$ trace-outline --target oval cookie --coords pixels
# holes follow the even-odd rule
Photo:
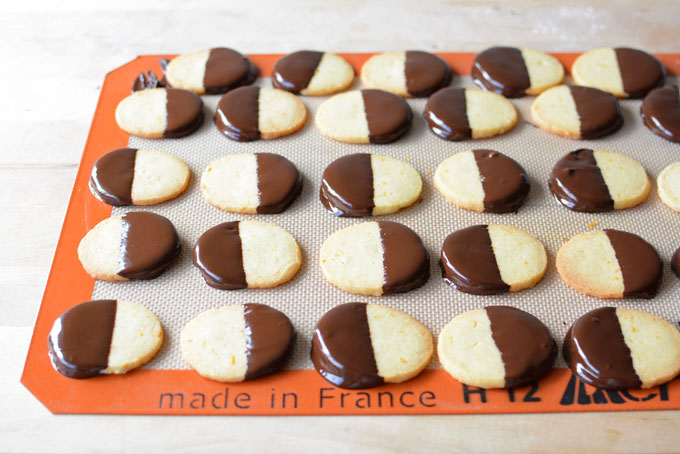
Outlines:
[[[585,232],[573,237],[559,249],[556,259],[557,271],[564,282],[581,293],[602,298],[654,298],[659,288],[662,276],[662,262],[655,248],[638,236],[627,232],[611,230]]]
[[[644,168],[636,161],[622,154],[599,150],[580,149],[569,153],[554,166],[549,182],[549,188],[556,200],[566,207],[574,211],[589,212],[599,212],[624,209],[636,206],[645,201],[650,191],[650,183]]]
[[[420,373],[429,363],[433,353],[433,343],[431,335],[424,325],[406,313],[380,305],[360,303],[347,303],[336,307],[327,312],[317,324],[312,341],[311,359],[316,369],[324,379],[336,386],[349,389],[366,389],[388,383],[398,383],[411,379]]]
[[[530,190],[530,182],[528,176],[522,167],[515,161],[502,153],[491,150],[473,150],[458,153],[442,161],[435,171],[434,185],[447,201],[461,208],[481,212],[492,212],[497,213],[516,212],[523,203]]]
[[[537,126],[551,133],[574,139],[594,139],[608,135],[617,131],[623,124],[623,119],[618,102],[614,96],[609,93],[594,88],[562,85],[547,90],[539,95],[531,106],[531,118]]]
[[[181,246],[179,238],[174,226],[167,218],[150,212],[130,212],[122,216],[114,216],[102,221],[85,235],[78,246],[78,256],[85,271],[95,279],[110,281],[143,280],[152,279],[163,273],[175,260],[180,254]]]
[[[664,168],[657,178],[657,188],[659,196],[664,204],[675,211],[680,211],[680,162],[676,162]]]
[[[327,100],[319,107],[316,117],[316,125],[323,135],[338,141],[350,143],[372,143],[381,144],[393,142],[403,135],[409,130],[412,120],[412,111],[406,102],[398,96],[385,91],[372,89],[370,90],[356,90],[336,95]]]
[[[436,55],[421,51],[393,51],[375,55],[369,58],[363,65],[361,71],[361,80],[366,87],[384,90],[403,97],[423,97],[428,96],[439,89],[448,85],[451,79],[451,72],[447,63]]]
[[[199,95],[206,94],[221,94],[243,85],[248,85],[254,82],[258,75],[258,70],[247,57],[236,51],[228,48],[213,48],[181,55],[171,60],[165,68],[165,78],[170,86],[191,91]]]
[[[300,193],[302,189],[302,177],[294,164],[284,157],[279,155],[267,153],[229,155],[218,159],[209,164],[201,177],[201,189],[204,199],[212,205],[225,211],[244,213],[276,214],[285,211]]]
[[[522,229],[505,225],[477,225],[456,231],[448,236],[442,246],[440,263],[444,281],[456,289],[467,293],[487,295],[524,290],[535,286],[544,277],[547,267],[547,255],[543,244],[534,236]]]
[[[354,80],[354,69],[345,59],[333,53],[303,50],[286,55],[276,62],[273,69],[272,85],[277,88],[306,96],[319,96],[328,95],[342,91],[350,87]]]
[[[130,134],[150,139],[169,138],[180,138],[191,134],[200,128],[203,122],[203,103],[200,97],[190,91],[171,88],[156,88],[152,89],[137,91],[125,98],[118,104],[115,114],[116,121],[119,127]]]
[[[472,89],[454,88],[447,88],[438,91],[429,98],[424,113],[430,129],[434,134],[443,139],[453,141],[472,139],[481,139],[503,134],[513,129],[517,122],[517,112],[513,104],[502,96],[495,93]]]
[[[559,85],[564,80],[564,67],[555,57],[533,49],[509,47],[492,47],[478,54],[475,58],[471,73],[474,82],[483,89],[494,92],[509,98],[515,98],[527,95],[536,95],[555,85]]]
[[[665,77],[665,70],[662,64],[653,56],[643,51],[629,48],[598,48],[580,55],[574,62],[571,69],[571,74],[576,84],[600,89],[609,92],[619,98],[639,98],[644,96],[648,91],[657,86],[662,85]]]
[[[138,205],[147,205],[160,203],[175,198],[184,192],[188,185],[190,174],[189,167],[180,159],[168,153],[156,150],[138,149],[125,148],[112,151],[99,158],[93,167],[90,180],[90,188],[93,194],[101,201],[113,206]]]
[[[674,253],[671,259],[671,268],[675,275],[680,278],[680,248],[678,248]]]
[[[489,306],[485,308],[467,312],[454,317],[441,331],[438,341],[438,357],[444,368],[452,377],[464,384],[486,388],[503,388],[520,387],[537,380],[549,372],[557,355],[557,347],[548,329],[539,319],[524,311],[509,306]]]
[[[64,312],[54,323],[48,338],[49,353],[54,368],[63,375],[70,378],[87,378],[102,374],[121,374],[140,366],[152,359],[159,350],[163,341],[163,330],[157,317],[150,311],[144,307],[131,302],[117,300],[97,300],[79,304]]]
[[[199,269],[204,280],[209,286],[223,290],[229,290],[245,288],[268,288],[278,286],[292,279],[301,267],[301,251],[295,239],[285,230],[275,225],[252,221],[235,221],[220,224],[208,230],[201,235],[193,250],[193,264]]]
[[[671,324],[652,314],[637,310],[609,307],[603,307],[587,313],[574,322],[566,335],[563,346],[563,355],[573,373],[583,382],[596,387],[608,389],[649,388],[672,380],[680,371],[680,332]]]
[[[418,235],[406,226],[395,222],[381,221],[360,223],[338,231],[328,237],[321,247],[320,256],[320,264],[324,275],[328,281],[342,290],[352,293],[377,296],[385,294],[406,292],[421,286],[429,279],[429,255]]]
[[[285,364],[292,352],[296,336],[296,332],[289,318],[280,311],[262,304],[248,303],[242,305],[226,306],[209,310],[192,319],[181,331],[180,344],[183,359],[203,377],[223,382],[242,382],[278,372]]]
[[[324,171],[320,190],[320,199],[324,207],[336,216],[356,217],[389,214],[411,205],[418,201],[422,192],[422,180],[416,170],[406,162],[383,156],[362,153],[344,156],[332,162]]]
[[[672,142],[680,142],[680,87],[676,86],[667,86],[653,89],[645,96],[640,109],[641,116],[646,127],[656,134]]]

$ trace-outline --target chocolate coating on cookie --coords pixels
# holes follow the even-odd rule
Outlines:
[[[370,154],[364,153],[358,153],[344,156],[334,161],[324,170],[320,190],[320,199],[325,208],[337,216],[355,217],[370,216],[374,207],[373,173]]]
[[[569,86],[580,120],[580,138],[585,139],[595,139],[616,132],[623,124],[623,118],[620,110],[620,106],[615,96],[604,91],[595,88],[578,86]]]
[[[282,89],[296,94],[307,88],[323,56],[323,52],[303,50],[292,53],[283,57],[276,62],[273,69],[272,85],[276,88]]]
[[[108,367],[108,359],[110,351],[117,306],[117,300],[98,300],[80,304],[63,313],[56,321],[48,337],[48,344],[50,356],[53,365],[58,372],[67,377],[80,379],[95,376],[99,374]]]
[[[289,207],[302,190],[302,176],[294,164],[282,156],[268,153],[256,153],[257,167],[257,173],[258,189],[260,197],[260,201],[257,209],[257,213],[264,214],[274,214],[283,212]]]
[[[605,231],[613,248],[622,273],[624,288],[623,297],[653,298],[657,293],[661,283],[663,265],[660,257],[655,248],[638,236],[631,233],[610,229]]]
[[[180,254],[181,246],[178,234],[171,222],[164,217],[150,212],[131,212],[124,215],[122,219],[123,225],[119,264],[117,274],[131,280],[143,280],[152,279],[158,276],[169,267]]]
[[[379,376],[372,344],[365,303],[348,303],[336,307],[327,312],[319,321],[314,332],[312,342],[311,359],[316,369],[322,377],[334,385],[342,388],[353,389],[360,389],[374,387],[384,383],[383,377]]]
[[[133,204],[131,195],[137,149],[125,148],[112,151],[99,158],[93,167],[90,182],[90,187],[93,194],[100,200],[112,206],[124,206]]]
[[[432,95],[428,100],[424,113],[425,118],[432,132],[443,139],[453,141],[466,140],[472,138],[472,132],[467,115],[465,89],[461,88],[445,88]]]
[[[528,70],[520,49],[512,47],[492,47],[478,54],[475,58],[471,72],[472,77],[474,82],[483,89],[497,93],[509,98],[522,97],[526,95],[526,91],[531,85]]]
[[[451,79],[451,71],[447,63],[436,55],[427,52],[419,51],[407,51],[406,56],[405,67],[406,87],[409,94],[415,97],[421,97],[428,96],[439,89],[448,85]]]
[[[623,84],[623,88],[626,94],[631,98],[638,98],[642,97],[650,90],[655,87],[662,85],[665,77],[665,70],[662,64],[653,56],[645,52],[636,49],[626,48],[614,48]]]
[[[440,264],[444,281],[456,289],[468,293],[482,295],[488,295],[508,292],[511,287],[502,280],[494,253],[487,225],[476,225],[452,233],[445,239],[441,252]]]
[[[385,271],[385,280],[382,287],[383,294],[398,293],[406,292],[421,286],[429,279],[429,254],[425,248],[420,237],[414,231],[399,223],[387,221],[379,221],[379,225],[381,238],[383,246],[383,264]]]
[[[382,90],[372,89],[366,89],[361,91],[363,99],[366,118],[368,123],[369,135],[369,142],[376,144],[385,144],[395,141],[409,130],[412,120],[412,113],[408,104],[400,97],[391,93]]]
[[[557,355],[557,347],[548,329],[539,319],[528,313],[512,307],[504,306],[488,306],[485,310],[490,322],[491,331],[494,342],[501,353],[505,371],[505,387],[520,387],[538,379],[549,371]]]
[[[472,150],[481,176],[484,193],[484,211],[499,213],[513,212],[517,211],[524,201],[530,189],[530,182],[528,176],[522,167],[514,160],[498,152],[491,150]]]
[[[614,202],[605,183],[602,173],[594,157],[593,150],[585,149],[580,149],[569,153],[555,164],[552,170],[549,185],[550,190],[557,201],[573,211],[588,212],[599,212],[610,211],[614,209]]]
[[[634,368],[630,350],[626,344],[616,312],[616,308],[610,307],[604,307],[592,311],[584,315],[573,323],[565,338],[563,348],[563,355],[573,373],[583,382],[600,388],[611,389],[637,388],[642,384]]]
[[[203,83],[206,93],[211,94],[221,94],[243,85],[248,85],[254,82],[258,75],[258,70],[247,57],[238,52],[228,48],[214,48],[210,50],[208,59],[206,63]]]
[[[671,268],[675,275],[680,278],[680,248],[678,248],[674,253],[671,259]]]
[[[212,287],[223,290],[229,290],[247,288],[247,283],[243,263],[242,244],[239,232],[239,221],[233,221],[220,224],[204,232],[199,238],[194,248],[193,255],[193,263],[200,271],[205,282]]]
[[[243,306],[246,331],[247,365],[245,379],[249,380],[274,373],[281,369],[290,356],[295,342],[296,332],[289,318],[281,312],[264,304],[248,303]]]
[[[646,127],[656,134],[672,142],[680,142],[680,90],[678,86],[664,86],[651,91],[645,96],[640,109],[641,116]]]
[[[259,118],[259,97],[260,87],[248,86],[238,88],[229,92],[223,96],[218,105],[214,120],[216,125],[220,131],[228,137],[233,140],[244,142],[260,139],[261,135],[258,122]]]
[[[162,137],[169,138],[180,138],[189,135],[199,129],[203,122],[204,117],[203,112],[203,102],[199,96],[186,90],[167,88],[167,102],[166,106],[167,114],[167,125]]]

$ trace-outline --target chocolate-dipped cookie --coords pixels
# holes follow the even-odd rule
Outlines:
[[[608,389],[649,388],[672,380],[680,371],[680,333],[674,326],[662,319],[647,312],[613,307],[602,307],[585,314],[574,322],[566,335],[563,346],[563,355],[573,373],[583,382],[596,387]]]
[[[662,85],[665,77],[665,70],[662,64],[653,56],[641,50],[628,48],[599,48],[580,55],[574,62],[571,69],[571,74],[576,84],[600,89],[609,92],[619,98],[641,98],[652,88]]]
[[[168,88],[155,88],[147,90],[136,91],[122,100],[117,106],[115,114],[116,121],[119,127],[130,134],[150,139],[169,138],[180,138],[191,134],[200,128],[204,120],[203,103],[199,96],[187,90]]]
[[[122,216],[114,216],[100,222],[82,238],[78,247],[78,256],[85,271],[96,279],[111,281],[141,280],[152,279],[163,273],[175,260],[179,255],[181,246],[177,232],[172,224],[167,218],[151,212],[130,212]]]
[[[557,58],[533,49],[509,47],[492,47],[478,54],[475,58],[471,72],[472,79],[482,89],[495,92],[509,98],[516,98],[528,95],[536,95],[555,85],[559,85],[564,77],[564,68]]]
[[[445,88],[430,96],[425,108],[424,115],[430,129],[434,134],[443,139],[453,141],[473,139],[481,139],[503,134],[513,129],[517,122],[517,112],[513,104],[502,96],[495,93],[472,89],[454,88]]]
[[[242,382],[278,372],[285,364],[292,352],[296,336],[296,332],[289,318],[280,311],[262,304],[247,303],[243,305],[226,306],[209,310],[192,319],[182,330],[180,338],[181,353],[185,361],[203,377],[223,382]]]
[[[673,142],[680,142],[680,87],[673,85],[656,88],[649,92],[643,100],[640,110],[641,116],[646,127],[656,134],[663,138]]]
[[[168,153],[156,150],[124,148],[112,151],[99,158],[93,167],[89,184],[92,192],[99,200],[113,206],[138,205],[147,205],[161,203],[174,198],[183,193],[188,185],[190,174],[189,167],[180,159]]]
[[[569,153],[557,162],[552,171],[549,183],[550,190],[556,200],[566,207],[574,211],[589,212],[599,212],[624,209],[636,206],[645,201],[649,193],[651,186],[644,168],[636,161],[622,154],[599,150],[580,149]]]
[[[383,306],[361,303],[347,303],[333,308],[322,317],[317,324],[312,341],[311,358],[315,368],[324,379],[336,386],[349,389],[361,389],[374,387],[387,383],[399,383],[415,377],[427,366],[433,353],[433,345],[432,336],[424,325],[406,313]]]
[[[614,95],[595,88],[563,85],[546,90],[539,95],[531,106],[531,118],[537,126],[551,133],[573,139],[596,139],[616,132],[623,124],[623,119],[618,101]]]
[[[362,153],[344,156],[334,161],[324,170],[320,190],[320,199],[324,207],[336,216],[356,217],[391,214],[411,205],[418,201],[422,192],[422,180],[416,170],[406,162],[383,156]]]
[[[165,69],[165,78],[169,86],[191,91],[199,95],[206,94],[220,94],[241,86],[253,83],[258,75],[258,70],[247,57],[236,51],[228,48],[213,48],[181,55],[174,58],[168,63]]]
[[[306,96],[319,96],[328,95],[342,91],[350,87],[354,80],[354,69],[345,59],[333,53],[303,50],[291,53],[278,60],[273,67],[272,85],[277,88]]]
[[[441,252],[440,264],[444,281],[456,289],[471,294],[487,295],[518,291],[533,287],[544,277],[547,267],[547,255],[544,247],[538,239],[524,230],[506,225],[476,225],[453,232],[444,241]]]
[[[286,210],[300,193],[302,189],[302,177],[295,165],[283,156],[268,153],[229,154],[210,163],[203,173],[201,180],[201,189],[204,199],[213,206],[228,212],[271,214],[280,213]]]
[[[497,213],[516,212],[523,203],[530,190],[530,182],[528,176],[522,167],[513,159],[499,152],[491,150],[473,150],[458,153],[442,161],[435,171],[434,186],[445,198],[449,202],[461,208],[481,212],[492,212]]]
[[[338,141],[350,143],[368,143],[383,144],[395,141],[409,130],[412,120],[412,113],[408,104],[398,96],[383,90],[368,89],[366,90],[356,90],[336,95],[327,100],[319,107],[316,117],[316,124],[323,135]]]
[[[301,251],[296,241],[287,231],[276,225],[253,221],[234,221],[220,224],[204,232],[199,238],[193,250],[193,263],[200,271],[204,280],[209,286],[222,290],[229,290],[245,288],[268,288],[278,286],[292,279],[301,267]]]
[[[356,224],[336,232],[327,238],[320,250],[320,264],[324,275],[328,281],[342,290],[352,293],[377,296],[386,294],[406,292],[423,285],[429,279],[429,255],[418,235],[406,226],[395,222],[381,221]]]
[[[654,247],[635,234],[609,229],[588,232],[576,235],[563,245],[557,253],[556,262],[557,271],[564,282],[581,293],[602,298],[653,298],[659,289],[662,276],[662,262]]]
[[[121,374],[148,362],[159,350],[163,341],[163,330],[157,317],[147,309],[133,302],[110,300],[98,300],[79,304],[64,312],[54,323],[48,338],[49,355],[55,369],[65,377],[82,379],[102,374]]]
[[[680,278],[680,248],[678,248],[674,253],[671,259],[671,268],[675,275]]]
[[[524,311],[509,306],[489,306],[485,308],[467,312],[454,317],[441,331],[438,342],[438,357],[444,368],[452,377],[465,384],[485,388],[505,388],[520,387],[537,380],[549,372],[557,355],[557,347],[548,329],[539,319]]]

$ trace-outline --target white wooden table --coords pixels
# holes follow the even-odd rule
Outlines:
[[[677,0],[540,2],[523,0],[460,3],[441,1],[398,2],[349,0],[332,3],[308,1],[190,2],[175,0],[98,2],[79,0],[4,3],[0,16],[0,79],[4,87],[0,110],[0,124],[4,141],[0,155],[0,235],[4,260],[0,267],[0,341],[5,366],[0,371],[0,452],[183,452],[244,450],[285,452],[328,451],[421,452],[427,448],[448,451],[678,451],[680,412],[657,412],[477,416],[304,417],[152,417],[130,416],[52,416],[18,381],[70,193],[105,73],[141,54],[178,53],[225,44],[246,53],[284,53],[307,47],[347,52],[364,52],[411,48],[435,51],[477,51],[494,44],[527,46],[552,51],[580,51],[603,45],[634,46],[653,52],[680,52],[680,4]]]

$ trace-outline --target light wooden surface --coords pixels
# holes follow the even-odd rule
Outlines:
[[[3,92],[0,115],[4,141],[0,155],[0,235],[4,260],[0,267],[0,337],[4,366],[0,372],[0,452],[148,452],[261,451],[291,452],[322,451],[421,452],[426,449],[450,452],[491,451],[567,451],[670,452],[680,450],[680,412],[603,413],[500,416],[338,417],[204,417],[52,416],[19,382],[27,347],[101,84],[107,72],[141,54],[177,53],[225,44],[247,53],[281,53],[306,48],[353,52],[414,48],[435,51],[477,51],[494,44],[512,44],[554,51],[578,51],[604,45],[635,46],[654,52],[679,52],[680,4],[677,0],[544,2],[520,0],[485,2],[420,1],[402,2],[237,1],[192,2],[175,0],[98,2],[79,0],[4,3],[0,18],[0,38],[3,60],[0,70]]]

